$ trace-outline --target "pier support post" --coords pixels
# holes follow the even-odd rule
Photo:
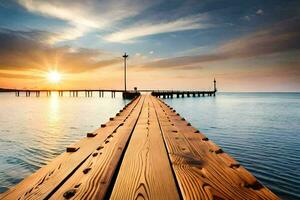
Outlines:
[[[115,91],[112,91],[111,93],[111,97],[114,98],[115,98]]]

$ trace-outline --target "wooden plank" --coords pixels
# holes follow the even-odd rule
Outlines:
[[[110,199],[170,199],[174,200],[179,199],[179,197],[164,144],[158,122],[156,117],[154,108],[150,99],[151,97],[147,96],[143,108],[140,118],[133,133],[118,174]]]
[[[162,131],[172,165],[183,199],[279,199],[277,196],[257,181],[255,177],[219,147],[194,128],[163,102],[154,97],[152,97],[158,118]]]
[[[64,198],[81,199],[104,199],[108,188],[111,182],[112,178],[119,163],[122,154],[134,128],[136,123],[139,118],[140,113],[145,97],[142,97],[137,107],[133,111],[128,118],[129,119],[124,120],[124,125],[120,126],[115,132],[108,136],[106,140],[101,144],[100,148],[96,149],[92,154],[68,180],[52,195],[50,199],[60,199]]]
[[[47,165],[43,167],[33,174],[25,179],[23,181],[0,196],[0,199],[42,199],[47,198],[69,178],[88,158],[107,138],[111,134],[127,119],[131,112],[137,105],[141,98],[137,98],[128,104],[121,112],[117,114],[118,116],[112,121],[107,122],[105,127],[100,128],[95,131],[95,137],[88,137],[79,141],[79,142],[72,146],[80,148],[75,152],[66,152],[60,155]]]

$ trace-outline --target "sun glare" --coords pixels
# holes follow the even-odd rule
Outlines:
[[[60,82],[61,78],[61,74],[56,71],[52,71],[48,73],[48,80],[53,83],[57,83]]]

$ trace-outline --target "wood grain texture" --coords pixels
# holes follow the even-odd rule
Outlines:
[[[120,168],[110,199],[170,199],[174,200],[179,199],[179,197],[171,169],[159,126],[156,116],[155,111],[149,96],[147,95],[140,118],[134,131]]]
[[[203,134],[198,131],[182,118],[167,105],[162,101],[152,97],[157,114],[158,119],[160,123],[164,138],[172,165],[183,199],[280,199],[260,183],[258,182],[256,178],[236,161],[210,140]]]
[[[50,199],[62,199],[68,195],[74,199],[104,199],[106,193],[118,164],[127,142],[131,134],[134,129],[136,123],[139,118],[140,113],[145,97],[142,97],[138,104],[131,112],[128,118],[123,120],[124,124],[121,126],[110,135],[106,139],[91,155],[69,179],[52,195]]]
[[[140,98],[137,98],[127,106],[125,108],[122,112],[118,113],[118,116],[112,121],[107,122],[105,127],[99,129],[94,132],[98,134],[94,137],[85,138],[81,140],[73,146],[80,147],[76,152],[66,152],[62,154],[56,158],[47,165],[41,168],[36,172],[23,180],[23,181],[0,196],[0,199],[5,199],[9,200],[16,199],[42,199],[47,198],[52,195],[52,194],[67,178],[83,164],[90,155],[105,141],[107,137],[111,134],[123,123],[124,119],[127,119],[131,111],[137,104],[140,100]]]

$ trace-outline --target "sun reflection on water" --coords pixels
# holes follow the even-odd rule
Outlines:
[[[52,92],[50,100],[49,111],[48,115],[49,119],[49,124],[51,127],[55,127],[58,123],[60,120],[59,108],[60,108],[59,96],[57,92]]]

